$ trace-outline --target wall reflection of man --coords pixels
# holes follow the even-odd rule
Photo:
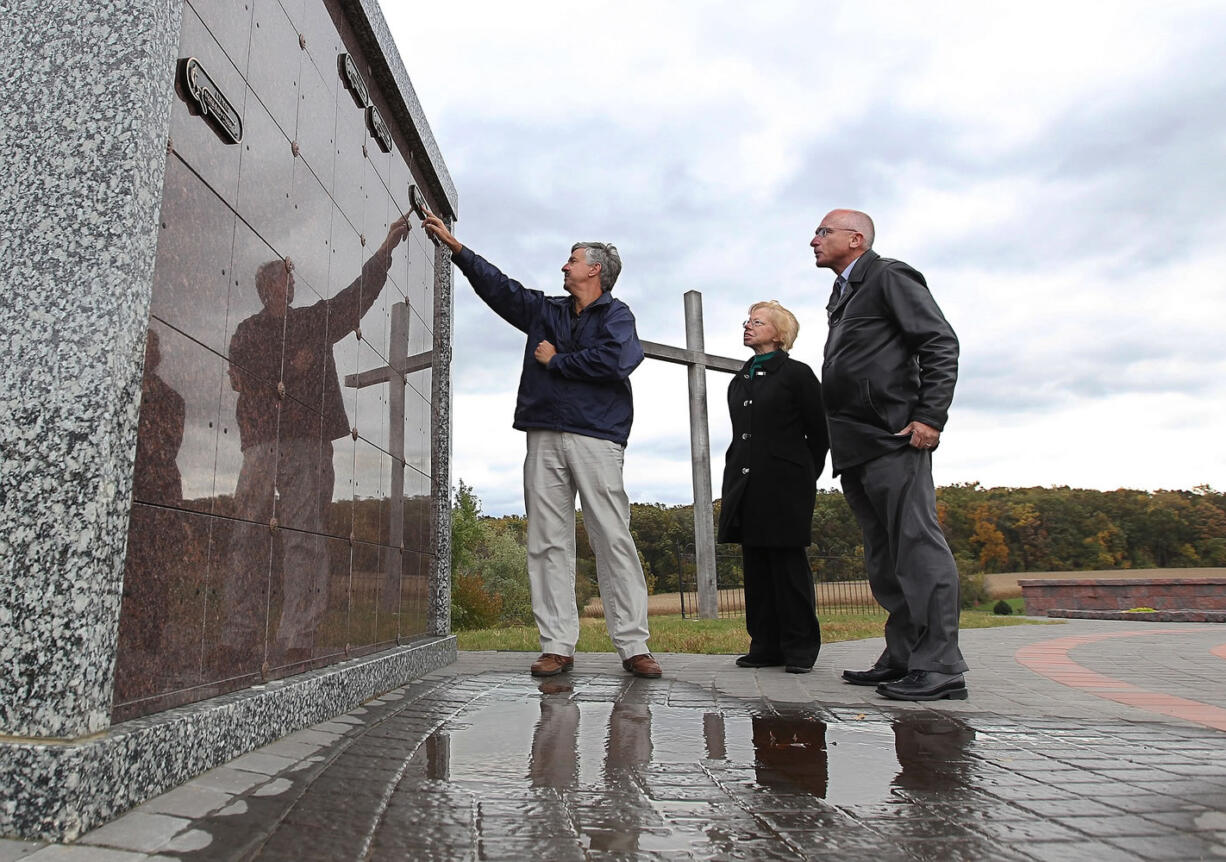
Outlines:
[[[756,715],[752,717],[752,739],[755,751],[755,778],[760,785],[788,791],[805,791],[819,798],[826,798],[828,786],[828,760],[825,736],[826,724],[818,719],[808,716]]]
[[[273,564],[274,579],[280,571],[281,609],[269,655],[270,664],[292,664],[311,660],[328,599],[328,557],[323,532],[334,483],[332,442],[352,431],[342,400],[338,373],[331,346],[353,332],[380,294],[390,269],[392,252],[409,231],[407,218],[397,220],[355,281],[332,298],[295,308],[293,265],[278,259],[262,265],[256,273],[256,288],[264,308],[238,325],[230,343],[230,383],[238,393],[237,416],[243,460],[235,492],[236,516],[249,521],[268,524],[275,514],[280,528],[281,565]],[[251,544],[256,538],[248,530],[232,545],[224,595],[223,664],[240,671],[258,656],[265,628],[265,603],[251,598],[264,595],[263,554]],[[284,387],[278,398],[277,381]]]
[[[185,530],[183,522],[160,509],[144,508],[139,516],[134,508],[132,521],[141,520],[129,543],[123,590],[123,615],[119,632],[119,658],[116,676],[116,700],[121,702],[150,689],[160,664],[164,635],[172,607],[170,580],[184,554]],[[135,464],[133,478],[133,495],[135,502],[175,508],[182,506],[182,478],[176,461],[185,431],[185,399],[156,373],[161,361],[160,338],[152,328],[147,335]]]

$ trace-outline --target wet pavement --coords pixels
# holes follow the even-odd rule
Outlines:
[[[1065,624],[963,632],[964,649],[972,666],[969,701],[908,704],[884,700],[868,688],[843,685],[837,672],[871,665],[881,641],[828,644],[811,675],[734,668],[729,656],[660,656],[665,678],[643,681],[624,674],[615,656],[579,654],[574,672],[542,681],[527,675],[531,654],[462,652],[460,662],[329,722],[304,730],[199,777],[66,846],[0,841],[0,859],[192,860],[723,859],[953,860],[1226,859],[1226,627],[1078,621]]]

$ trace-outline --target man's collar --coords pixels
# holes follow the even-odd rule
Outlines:
[[[598,297],[584,307],[583,311],[612,301],[611,292],[607,291],[602,291]],[[575,297],[570,295],[572,311],[576,308]],[[580,310],[579,314],[584,313]]]
[[[869,249],[849,264],[842,274],[850,284],[858,284],[863,281],[868,268],[868,264],[879,257],[873,250]]]

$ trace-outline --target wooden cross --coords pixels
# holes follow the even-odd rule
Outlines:
[[[362,388],[385,383],[389,384],[389,453],[393,456],[391,477],[388,546],[402,549],[404,536],[405,402],[405,387],[408,374],[431,367],[433,362],[433,350],[408,356],[408,334],[410,311],[407,302],[397,302],[392,306],[389,340],[389,365],[345,376],[345,386],[353,388]],[[398,582],[401,570],[400,555],[389,555],[386,575],[390,584]]]
[[[690,432],[694,507],[695,545],[699,614],[702,619],[718,619],[718,603],[711,475],[711,466],[705,373],[707,369],[735,373],[743,367],[745,361],[705,354],[704,345],[701,292],[691,290],[683,294],[687,344],[684,349],[649,341],[641,341],[646,357],[687,366],[689,393]]]

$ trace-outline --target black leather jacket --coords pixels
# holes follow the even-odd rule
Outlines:
[[[957,378],[959,347],[957,337],[929,292],[923,275],[906,264],[868,251],[857,260],[842,298],[833,297],[828,308],[829,330],[822,371],[822,391],[828,422],[834,475],[909,444],[909,437],[895,435],[911,421],[920,421],[939,430],[944,429]]]

